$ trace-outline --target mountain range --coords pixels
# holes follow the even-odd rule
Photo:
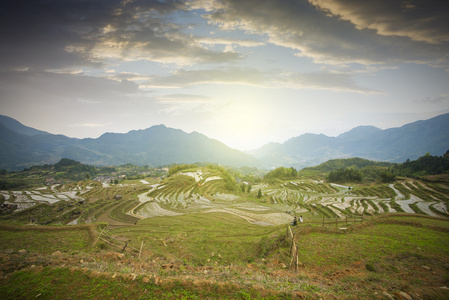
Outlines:
[[[415,159],[428,152],[433,155],[443,155],[449,148],[449,113],[426,120],[414,122],[400,127],[383,130],[372,126],[359,126],[334,138],[321,134],[304,134],[290,139],[284,143],[270,143],[248,154],[231,148],[220,142],[197,132],[187,133],[181,130],[158,125],[142,130],[134,130],[124,134],[118,133],[106,133],[95,139],[78,139],[54,134],[28,127],[9,117],[0,115],[0,169],[18,170],[31,165],[49,164],[57,162],[62,158],[70,158],[86,164],[101,165],[119,165],[129,163],[138,165],[161,166],[174,163],[210,162],[233,166],[254,166],[262,168],[272,168],[282,166],[293,167],[298,169],[319,164],[328,160],[338,158],[359,157],[377,161],[403,162],[407,159]]]
[[[278,166],[292,166],[298,168],[317,165],[330,159],[356,157],[377,161],[396,162],[403,162],[409,159],[413,160],[427,153],[439,156],[443,155],[449,148],[449,114],[443,114],[430,119],[413,122],[397,128],[392,128],[383,130],[373,126],[362,126],[356,127],[336,137],[331,137],[321,134],[305,134],[292,138],[282,144],[271,143],[253,151],[252,155],[261,160],[267,165]]]

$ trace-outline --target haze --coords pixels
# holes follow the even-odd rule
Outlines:
[[[344,0],[283,0],[279,1],[249,0],[136,1],[100,0],[95,1],[57,0],[5,0],[0,3],[0,31],[2,44],[0,48],[0,112],[36,129],[78,138],[97,137],[106,132],[126,132],[161,124],[188,132],[197,131],[237,149],[246,150],[257,148],[269,142],[280,142],[307,132],[334,136],[360,125],[373,125],[383,129],[393,127],[449,112],[449,2],[437,0],[415,1],[384,0],[368,1]]]

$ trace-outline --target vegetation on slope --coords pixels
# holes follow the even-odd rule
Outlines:
[[[449,174],[449,155],[439,156],[433,156],[428,153],[427,154],[417,159],[412,161],[408,160],[404,163],[395,165],[392,169],[392,171],[400,176],[417,178],[428,175],[445,174]]]
[[[42,297],[56,299],[79,298],[117,298],[173,299],[188,298],[229,299],[324,299],[328,298],[347,299],[355,298],[372,299],[405,296],[427,299],[447,299],[447,267],[449,263],[449,249],[446,242],[449,237],[449,224],[447,220],[411,215],[386,215],[348,226],[344,230],[305,224],[292,228],[299,262],[297,271],[291,263],[292,240],[285,225],[270,227],[253,225],[237,217],[216,213],[153,218],[142,221],[135,226],[110,230],[102,226],[34,227],[0,226],[0,292],[6,299]],[[18,233],[28,238],[13,238]]]
[[[91,170],[74,161],[64,160],[58,165],[47,168],[34,168],[16,173],[4,173],[2,179],[26,180],[23,190],[0,190],[1,222],[11,224],[28,224],[33,226],[0,225],[0,274],[4,280],[0,284],[0,292],[8,298],[39,297],[91,297],[107,298],[111,295],[138,298],[228,298],[233,299],[264,298],[375,298],[404,293],[435,299],[448,297],[446,276],[449,257],[447,242],[449,229],[446,210],[449,204],[449,182],[442,177],[399,178],[393,183],[366,181],[358,182],[356,177],[350,178],[351,188],[325,181],[325,175],[339,170],[313,174],[289,168],[278,168],[261,177],[241,170],[231,170],[215,165],[186,165],[172,166],[169,178],[166,171],[129,165],[97,169],[96,181],[82,177]],[[293,228],[294,240],[298,248],[299,268],[296,272],[291,262],[292,240],[286,232],[294,215],[303,215],[304,222]],[[366,174],[370,171],[393,171],[392,167],[370,165],[359,168],[349,160],[348,166],[342,174]],[[53,182],[42,190],[42,185],[49,176],[70,174],[70,170],[76,170],[82,180]],[[129,212],[138,212],[143,205],[177,214],[154,216],[144,219]],[[26,292],[18,283],[23,280],[29,282]],[[84,225],[60,226],[79,223]],[[33,206],[22,208],[32,202]],[[35,226],[45,224],[56,226]]]

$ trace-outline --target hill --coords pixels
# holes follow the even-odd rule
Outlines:
[[[163,125],[153,126],[147,129],[132,131],[125,134],[113,133],[106,133],[96,139],[75,139],[60,135],[55,135],[31,129],[9,118],[3,117],[0,121],[0,169],[18,170],[32,165],[51,164],[56,162],[63,158],[73,159],[86,164],[99,165],[119,165],[129,163],[139,165],[160,166],[175,163],[213,162],[232,166],[255,165],[255,159],[250,155],[230,148],[218,141],[211,139],[197,132],[187,133],[181,130],[168,128]]]
[[[290,139],[282,144],[272,143],[250,153],[263,162],[265,167],[270,168],[281,166],[290,166],[298,169],[319,164],[331,159],[357,157],[375,161],[403,162],[409,159],[416,159],[428,152],[432,155],[440,155],[446,152],[449,148],[449,113],[429,119],[407,124],[401,127],[382,130],[372,126],[361,126],[353,129],[336,137],[331,137],[321,134],[305,134]]]
[[[350,168],[357,169],[361,169],[367,167],[392,167],[397,164],[385,162],[378,162],[360,158],[356,157],[355,158],[339,159],[333,159],[314,167],[308,167],[301,170],[304,171],[317,171],[321,173],[326,173],[340,169]]]
[[[305,134],[291,139],[282,144],[270,143],[249,154],[233,149],[218,141],[197,132],[190,133],[160,125],[141,130],[133,130],[127,133],[106,133],[95,139],[77,139],[59,135],[55,135],[28,127],[11,118],[0,116],[0,169],[18,170],[32,165],[51,164],[63,158],[73,159],[86,164],[107,166],[129,163],[139,165],[160,166],[175,163],[186,163],[207,162],[239,167],[244,166],[272,169],[282,166],[299,169],[320,164],[331,159],[358,157],[374,161],[403,162],[409,159],[416,159],[426,153],[433,155],[440,155],[449,149],[449,113],[427,120],[419,121],[399,127],[384,130],[371,126],[361,126],[335,137],[329,137],[323,134]]]
[[[281,169],[275,181],[262,179],[244,182],[220,166],[177,165],[152,175],[146,166],[137,169],[144,171],[143,177],[121,176],[122,172],[136,168],[130,165],[97,169],[121,179],[113,182],[110,177],[97,174],[95,178],[59,182],[42,180],[47,177],[85,175],[94,170],[90,167],[69,159],[64,159],[53,165],[35,167],[15,173],[0,173],[1,178],[40,180],[40,185],[0,190],[0,294],[7,299],[42,297],[56,299],[79,298],[116,298],[273,299],[334,298],[338,299],[403,298],[418,296],[423,299],[447,299],[449,294],[446,275],[449,258],[447,243],[449,228],[447,209],[449,185],[447,180],[430,181],[422,179],[402,178],[390,184],[376,183],[355,183],[352,188],[324,181],[322,175],[307,176],[292,169]],[[367,168],[378,163],[357,159],[350,159],[321,166],[330,169],[343,166]],[[294,216],[303,216],[304,222],[289,228]]]
[[[22,124],[16,120],[7,116],[0,115],[0,124],[1,124],[7,128],[17,133],[30,136],[41,135],[47,135],[50,133],[43,131],[42,131],[26,126]]]

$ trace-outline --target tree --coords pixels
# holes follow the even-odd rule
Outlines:
[[[443,156],[443,157],[448,158],[449,158],[449,150],[447,150],[447,151]]]
[[[250,193],[252,188],[252,185],[250,184],[248,184],[247,191],[247,193]]]
[[[297,170],[292,167],[291,168],[279,167],[275,169],[266,174],[264,177],[265,180],[276,179],[282,179],[295,178],[297,175]]]
[[[259,200],[262,196],[262,194],[261,189],[259,189],[257,194],[257,198],[259,198]]]
[[[360,171],[349,168],[345,168],[347,169],[339,169],[335,171],[330,172],[328,176],[327,175],[327,180],[330,182],[338,182],[342,183],[347,182],[361,182],[362,180],[362,176]]]
[[[380,180],[381,182],[386,183],[394,182],[396,179],[395,173],[394,175],[393,173],[386,171],[379,173]]]

